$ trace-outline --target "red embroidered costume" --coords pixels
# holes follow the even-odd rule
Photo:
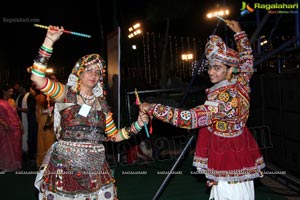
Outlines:
[[[193,164],[199,173],[204,173],[208,179],[215,183],[219,181],[240,182],[250,180],[262,176],[261,169],[265,166],[264,161],[259,149],[258,145],[246,126],[246,122],[249,114],[249,95],[250,91],[249,82],[253,72],[253,61],[252,50],[245,32],[243,31],[235,34],[234,38],[236,42],[238,53],[227,47],[220,37],[215,35],[211,36],[209,41],[206,46],[206,57],[221,61],[229,66],[237,61],[239,73],[234,76],[231,80],[224,80],[216,84],[208,90],[207,96],[207,100],[204,104],[188,110],[179,109],[159,104],[152,104],[149,114],[160,120],[166,122],[178,127],[190,129],[201,128],[198,139]]]

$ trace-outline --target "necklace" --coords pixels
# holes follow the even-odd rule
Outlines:
[[[94,94],[90,95],[87,94],[82,91],[80,91],[80,95],[86,99],[93,99],[95,97]]]
[[[95,98],[94,94],[90,95],[85,94],[84,92],[80,91],[80,95],[82,98],[84,102],[84,103],[88,104],[92,104],[95,100]]]

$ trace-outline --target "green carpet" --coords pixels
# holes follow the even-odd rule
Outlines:
[[[155,162],[144,164],[137,164],[129,166],[121,165],[114,168],[114,175],[116,179],[116,185],[118,189],[118,196],[120,200],[152,200],[167,175],[166,173],[171,169],[175,160],[169,160],[165,161]],[[209,189],[205,185],[205,178],[201,175],[197,175],[191,174],[194,170],[191,164],[191,159],[187,158],[181,162],[179,168],[174,172],[176,172],[167,183],[165,188],[161,194],[159,200],[198,200],[202,199],[207,200],[209,196]],[[1,196],[11,200],[37,200],[37,194],[33,184],[35,179],[35,174],[23,174],[12,172],[8,173],[0,174],[1,179],[0,180]],[[256,181],[255,186],[256,200],[282,200],[286,199],[282,195],[278,194],[267,187]]]
[[[176,160],[168,160],[170,161],[152,162],[154,163],[136,165],[119,167],[115,168],[115,177],[117,181],[116,184],[118,188],[118,196],[120,200],[152,200],[155,195],[167,176],[164,172],[168,172],[172,167]],[[159,200],[192,200],[201,199],[208,200],[209,196],[210,188],[205,186],[206,180],[204,175],[197,175],[193,174],[194,170],[191,159],[187,158],[181,162],[178,168],[167,183],[165,188],[159,197]],[[277,194],[269,188],[261,184],[259,180],[255,182],[255,192],[256,200],[286,200],[281,194]],[[147,174],[140,174],[138,173],[146,173]]]

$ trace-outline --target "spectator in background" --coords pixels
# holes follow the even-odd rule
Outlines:
[[[27,89],[27,92],[25,86],[21,86],[20,83],[15,83],[13,89],[14,90],[13,93],[13,98],[15,101],[17,109],[18,114],[20,119],[22,120],[22,110],[19,109],[22,107],[22,101],[24,96],[28,91]]]
[[[17,108],[18,113],[21,118],[23,132],[22,139],[22,145],[23,157],[23,161],[25,161],[27,157],[28,151],[28,121],[27,116],[28,108],[27,101],[28,97],[30,94],[30,89],[29,84],[25,84],[24,88],[22,87],[22,92],[19,93],[16,100]],[[23,90],[24,89],[24,92]]]
[[[18,109],[22,112],[22,121],[24,132],[22,137],[22,141],[23,159],[24,166],[22,167],[37,168],[35,167],[37,148],[37,135],[38,125],[36,114],[36,97],[37,91],[35,90],[35,86],[33,83],[25,84],[25,88],[27,92],[24,96],[22,100],[22,107]]]
[[[13,86],[11,84],[7,83],[5,84],[3,84],[3,88],[2,88],[4,93],[3,94],[3,99],[7,101],[9,104],[10,105],[15,109],[17,108],[15,100],[12,97],[13,93],[14,89],[13,91]]]
[[[0,153],[0,170],[7,171],[14,171],[22,168],[22,155],[21,144],[22,136],[21,123],[15,107],[13,107],[8,103],[7,99],[4,99],[4,95],[10,94],[11,97],[12,91],[12,87],[5,86],[4,84],[4,88],[0,87]]]
[[[37,144],[37,154],[36,163],[38,168],[39,168],[48,150],[51,146],[56,140],[55,134],[54,131],[54,115],[53,111],[54,107],[54,100],[49,97],[49,95],[44,95],[43,93],[39,93],[38,97],[37,98],[39,99],[39,103],[37,106],[37,119],[38,123]],[[47,76],[51,80],[56,82],[57,80],[55,74],[51,74]]]

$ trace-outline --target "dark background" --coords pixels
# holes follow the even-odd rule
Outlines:
[[[92,35],[91,39],[83,38],[65,34],[55,46],[50,65],[63,67],[68,73],[79,57],[89,53],[100,53],[106,60],[106,40],[108,34],[120,26],[125,39],[127,28],[137,21],[142,21],[146,30],[164,33],[165,29],[165,17],[163,13],[173,15],[170,24],[170,34],[177,35],[196,36],[205,39],[211,34],[216,24],[217,20],[206,20],[207,11],[225,3],[232,11],[230,18],[239,20],[247,33],[251,35],[256,31],[258,16],[261,21],[267,12],[261,10],[258,15],[253,14],[245,16],[240,16],[241,1],[213,1],[191,0],[153,0],[149,1],[135,0],[113,0],[57,1],[36,1],[6,1],[5,6],[1,5],[1,11],[0,72],[9,72],[11,81],[24,79],[27,67],[31,65],[39,47],[43,41],[46,30],[33,27],[34,23],[45,25],[60,25],[69,30]],[[277,165],[282,169],[295,174],[299,177],[300,160],[299,146],[300,142],[297,124],[300,117],[299,94],[300,83],[299,74],[299,47],[292,50],[283,50],[271,58],[276,60],[276,65],[271,69],[266,61],[258,67],[259,73],[255,73],[252,82],[251,113],[248,124],[254,129],[265,130],[264,137],[269,138],[268,144],[264,146],[263,152],[267,161]],[[267,23],[263,26],[259,35],[269,36],[272,29],[276,24],[277,17],[282,17],[273,35],[274,49],[285,43],[289,37],[295,37],[295,15],[291,14],[281,16],[275,15],[270,16]],[[35,19],[39,22],[7,22],[7,19],[18,21],[20,19]],[[287,65],[283,69],[283,55],[289,61],[293,61],[291,66]],[[274,1],[251,1],[246,2],[274,3]],[[220,31],[224,35],[224,24],[221,24]],[[297,1],[278,1],[280,2],[295,2]],[[267,51],[260,56],[267,55]],[[295,43],[290,47],[296,47]],[[157,12],[162,10],[165,12]]]
[[[149,1],[129,0],[111,0],[107,1],[101,0],[69,1],[35,1],[5,1],[6,5],[1,5],[1,27],[0,70],[5,71],[9,68],[15,70],[11,78],[16,79],[22,79],[24,70],[31,65],[34,57],[45,36],[46,30],[34,27],[34,23],[45,25],[54,25],[63,26],[67,30],[93,35],[91,39],[84,38],[65,34],[57,44],[50,64],[54,65],[65,66],[70,69],[78,58],[86,54],[95,52],[100,53],[106,60],[106,43],[107,35],[111,32],[119,25],[124,34],[131,25],[137,21],[142,21],[146,30],[164,33],[165,29],[165,17],[161,15],[161,12],[174,12],[170,26],[170,34],[195,36],[206,38],[212,31],[216,22],[215,20],[210,21],[206,19],[206,14],[208,10],[225,3],[232,10],[231,14],[232,18],[239,18],[239,10],[242,4],[238,1],[201,1],[197,0],[175,1],[161,1],[153,0]],[[247,16],[242,19],[247,20],[254,16]],[[156,12],[157,8],[161,11]],[[18,22],[19,18],[23,20]],[[37,20],[33,22],[29,20]],[[8,19],[13,22],[8,22]]]

